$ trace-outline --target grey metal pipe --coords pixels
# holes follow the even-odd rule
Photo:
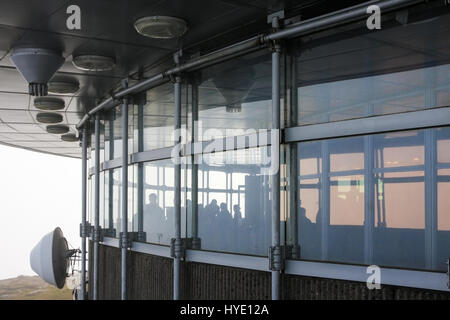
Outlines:
[[[191,212],[192,218],[191,225],[192,223],[191,231],[192,245],[194,249],[200,249],[200,244],[198,236],[198,164],[195,163],[195,155],[192,155],[191,180],[192,187],[191,190],[191,206],[192,204]],[[196,78],[192,82],[192,120],[191,124],[192,142],[198,141],[197,133],[198,111],[199,94],[198,89],[198,82]]]
[[[87,128],[83,126],[82,135],[82,203],[82,209],[81,230],[82,230],[81,237],[82,235],[81,244],[81,300],[86,300],[86,226],[87,194]]]
[[[127,98],[124,98],[122,106],[122,201],[121,234],[121,299],[126,301],[127,277],[127,262],[128,240],[128,102]]]
[[[175,165],[174,180],[175,191],[174,194],[174,199],[175,243],[174,272],[173,285],[174,300],[180,300],[180,284],[181,246],[181,165],[177,155],[175,160],[177,161]],[[175,139],[174,143],[177,144],[181,142],[181,134],[179,131],[181,127],[181,80],[179,76],[177,76],[175,81],[174,88],[175,112],[175,123],[174,127],[175,131]]]
[[[359,21],[357,20],[367,19],[368,15],[366,10],[371,5],[377,5],[383,14],[392,11],[413,5],[425,2],[425,0],[391,0],[379,1],[370,1],[348,8],[310,19],[294,24],[282,30],[270,34],[264,37],[264,41],[269,41],[278,40],[306,35],[315,32],[317,32],[344,24]]]
[[[138,163],[138,167],[137,169],[138,173],[137,177],[138,181],[138,193],[137,197],[138,205],[138,233],[140,241],[145,241],[143,236],[144,230],[144,218],[143,214],[144,208],[144,163]],[[140,102],[138,106],[138,152],[144,151],[144,143],[143,139],[144,135],[143,133],[144,129],[144,103]]]
[[[280,140],[279,136],[280,126],[280,45],[275,43],[272,55],[272,132],[278,137],[277,141],[272,141],[271,148],[271,157],[272,161],[271,166],[274,171],[272,174],[271,184],[272,196],[271,210],[272,214],[272,247],[280,247]],[[272,300],[280,300],[280,280],[281,276],[279,271],[272,271]],[[279,28],[278,17],[274,17],[271,25],[275,28]]]
[[[94,242],[93,244],[94,248],[93,253],[94,258],[93,283],[93,300],[98,300],[98,282],[99,260],[99,242],[98,233],[100,232],[99,227],[99,219],[100,203],[99,199],[100,187],[100,129],[100,118],[98,114],[96,114],[95,121],[95,159],[94,172],[95,178],[94,189],[95,187],[94,196],[94,216],[94,234],[93,238]]]

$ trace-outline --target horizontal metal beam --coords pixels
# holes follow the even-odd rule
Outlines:
[[[388,132],[393,131],[408,130],[432,127],[445,126],[450,124],[450,107],[443,107],[441,108],[429,109],[425,110],[370,117],[332,122],[288,128],[284,129],[284,142],[287,143],[349,136]]]
[[[266,41],[280,40],[295,37],[302,36],[328,29],[341,25],[366,19],[368,18],[367,8],[371,5],[376,5],[380,8],[380,12],[384,14],[396,10],[417,4],[427,2],[424,0],[390,0],[382,1],[374,0],[341,10],[293,24],[282,30],[267,35],[264,39]]]
[[[158,160],[169,159],[171,158],[171,154],[173,147],[165,147],[167,148],[162,148],[150,150],[142,152],[132,154],[131,157],[131,163],[136,163],[152,161]]]
[[[289,274],[315,277],[337,279],[351,281],[366,282],[370,274],[367,273],[367,266],[327,263],[303,261],[286,260],[286,264],[285,273]],[[446,284],[448,280],[446,273],[421,271],[387,268],[380,268],[380,284],[391,285],[445,291],[450,291]]]
[[[370,274],[367,273],[367,266],[319,262],[291,260],[286,260],[284,273],[288,274],[295,275],[352,281],[366,282]],[[447,275],[443,272],[436,272],[389,268],[380,268],[381,274],[381,284],[444,291],[450,291],[447,285]],[[197,250],[187,249],[185,260],[190,262],[194,262],[263,271],[268,271],[268,266],[267,257]],[[137,252],[170,258],[170,247],[166,246],[139,242],[133,242],[131,250]],[[102,244],[118,248],[120,243],[118,239],[105,237]]]

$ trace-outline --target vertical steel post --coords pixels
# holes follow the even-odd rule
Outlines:
[[[85,124],[82,130],[82,208],[81,231],[81,293],[81,300],[85,300],[86,296],[86,220],[87,198],[87,129]]]
[[[114,232],[114,226],[113,205],[113,199],[114,195],[113,191],[114,185],[114,179],[113,170],[108,170],[108,228],[111,235],[116,236]],[[115,112],[114,108],[110,113],[109,128],[109,160],[114,159],[114,145],[115,141],[114,134],[114,122]],[[119,230],[115,231],[119,233]]]
[[[174,187],[175,185],[174,200],[175,241],[174,247],[175,251],[174,258],[174,269],[173,288],[174,300],[180,300],[180,278],[181,252],[181,206],[181,167],[179,155],[178,153],[175,160]],[[181,133],[179,132],[181,128],[181,79],[178,75],[175,79],[174,89],[175,111],[174,127],[175,133],[175,146],[181,142]]]
[[[281,49],[279,43],[274,43],[272,55],[272,133],[277,138],[272,140],[271,148],[272,168],[273,169],[271,182],[272,198],[271,208],[272,216],[272,246],[276,251],[280,249],[280,133],[279,135],[280,127],[280,53]],[[280,271],[272,270],[272,300],[280,300],[280,284],[281,276]],[[279,19],[276,15],[272,20],[272,28],[279,28]],[[280,258],[279,252],[276,252],[275,257]],[[281,261],[276,261],[277,263]]]
[[[145,241],[144,234],[144,219],[143,215],[144,207],[144,163],[138,163],[138,193],[137,197],[138,205],[138,237],[139,241]],[[144,105],[146,104],[140,101],[138,107],[138,152],[143,152],[144,148],[143,134],[144,126]]]
[[[192,219],[191,223],[192,225],[192,232],[191,236],[192,240],[192,247],[195,249],[200,249],[200,240],[198,237],[198,164],[195,163],[196,157],[193,153],[192,157],[191,178],[192,189],[191,189],[192,209],[191,207]],[[198,105],[199,99],[198,84],[197,77],[194,77],[194,79],[192,82],[192,120],[191,124],[192,140],[193,145],[198,139],[197,135],[198,115]]]
[[[93,300],[98,300],[98,286],[99,256],[99,234],[100,236],[99,220],[100,206],[99,208],[100,201],[99,197],[100,189],[100,130],[100,119],[99,114],[96,114],[95,119],[95,162],[94,169],[95,173],[94,198],[95,209],[93,242],[94,250],[93,254],[94,258],[93,283]]]
[[[121,241],[121,299],[126,301],[127,275],[127,262],[128,240],[128,170],[128,100],[126,97],[123,99],[122,110],[122,204]]]

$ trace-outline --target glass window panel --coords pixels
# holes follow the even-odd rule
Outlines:
[[[173,83],[168,83],[151,89],[147,91],[147,101],[143,110],[144,115],[143,132],[143,144],[144,150],[149,150],[173,146],[174,144],[174,114],[175,110],[174,101],[174,87]],[[184,135],[186,128],[187,110],[186,95],[186,87],[182,85],[181,99],[182,109],[182,135]]]
[[[417,172],[405,172],[385,173],[381,178],[379,174],[375,178],[376,188],[375,186],[374,239],[373,259],[375,264],[393,266],[425,269],[425,206],[424,177],[423,171]]]
[[[296,165],[299,177],[297,189],[299,193],[298,207],[291,204],[288,225],[288,243],[299,242],[301,249],[301,259],[330,261],[406,268],[436,270],[443,271],[446,267],[444,262],[450,251],[450,214],[450,203],[447,194],[450,189],[450,167],[445,160],[450,150],[445,145],[450,128],[438,128],[347,138],[343,138],[301,143],[297,144],[298,158]],[[318,164],[317,166],[309,165],[307,161]],[[292,208],[296,208],[297,219],[295,213]],[[434,157],[433,150],[437,151]]]
[[[198,121],[196,123],[199,137],[195,141],[202,141],[229,136],[242,135],[250,130],[254,130],[271,128],[271,55],[264,51],[259,51],[200,70],[198,85]],[[193,86],[193,91],[197,86]]]
[[[202,163],[198,165],[199,176],[199,224],[198,228],[203,250],[209,250],[252,254],[265,256],[270,242],[270,227],[271,221],[269,179],[267,173],[267,167],[271,165],[265,159],[264,154],[270,156],[270,148],[265,147],[223,152],[213,155],[205,155]],[[230,177],[232,171],[232,177],[226,178],[227,172]],[[225,155],[232,154],[231,158]]]
[[[403,132],[400,132],[376,135],[374,137],[374,142],[376,149],[374,156],[375,166],[377,168],[389,168],[405,166],[415,166],[424,164],[424,131],[407,131]]]
[[[438,212],[437,221],[437,231],[436,262],[438,270],[446,270],[447,266],[446,261],[450,256],[450,201],[448,200],[450,192],[450,168],[448,169],[444,169],[438,170],[437,207]],[[450,149],[446,149],[445,152],[448,156]]]
[[[450,15],[438,13],[431,19],[420,22],[420,29],[414,22],[406,25],[394,24],[390,27],[386,26],[376,32],[362,28],[356,23],[353,28],[346,25],[345,31],[340,28],[335,29],[336,34],[332,34],[328,31],[294,41],[293,59],[296,72],[294,82],[297,89],[297,125],[303,125],[419,110],[450,105],[450,65],[445,57],[450,54],[450,48],[444,35],[450,30]]]
[[[169,245],[171,240],[174,236],[175,228],[174,223],[174,165],[171,159],[167,159],[145,163],[143,170],[144,179],[143,206],[143,231],[146,232],[146,241],[151,243]],[[186,227],[186,195],[184,187],[184,179],[182,178],[181,183],[182,192],[181,197],[181,221],[182,237],[185,237]],[[186,173],[182,169],[182,176]]]

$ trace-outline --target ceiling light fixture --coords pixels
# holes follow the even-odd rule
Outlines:
[[[63,99],[52,97],[39,97],[34,99],[34,105],[37,109],[49,111],[53,111],[60,110],[64,109],[65,105],[65,103]]]
[[[64,134],[68,132],[69,132],[69,127],[65,125],[48,125],[46,128],[47,132],[53,134]]]
[[[36,120],[41,123],[51,124],[60,123],[63,121],[63,117],[61,114],[55,113],[41,112],[36,115]]]
[[[73,64],[77,69],[85,71],[93,71],[95,72],[108,71],[113,69],[115,65],[115,59],[111,57],[96,55],[81,55],[73,57]]]
[[[41,48],[14,48],[10,58],[24,78],[29,84],[29,94],[33,96],[46,96],[48,92],[47,82],[64,63],[65,59],[62,57],[60,52],[54,50]]]
[[[242,107],[241,104],[235,104],[233,105],[227,105],[226,108],[226,112],[229,113],[238,113],[242,111]]]
[[[67,142],[74,142],[79,141],[79,139],[75,134],[71,133],[69,133],[61,135],[61,140]]]
[[[74,80],[73,81],[69,80],[51,80],[48,84],[48,92],[52,94],[72,94],[78,91],[79,89],[79,85],[78,81]]]
[[[183,35],[188,30],[187,26],[186,21],[178,18],[167,16],[146,16],[148,17],[143,17],[135,21],[134,26],[137,32],[142,35],[150,38],[161,39],[170,39],[179,37]]]

